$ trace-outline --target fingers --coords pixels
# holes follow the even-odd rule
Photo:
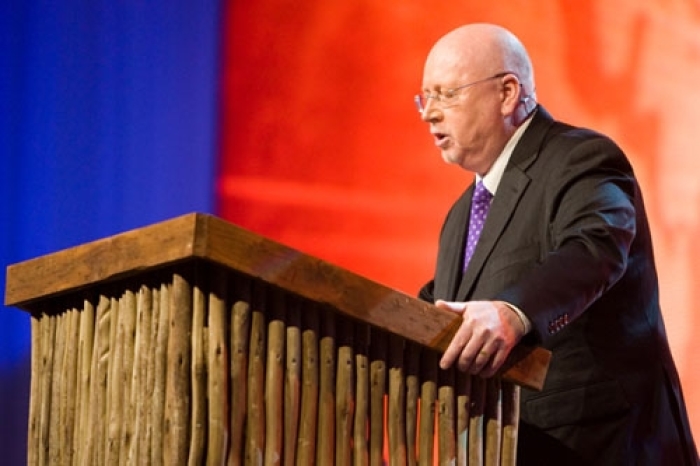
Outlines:
[[[467,304],[466,302],[450,302],[442,300],[437,300],[434,305],[439,308],[459,313],[463,313],[466,310]]]
[[[489,376],[486,374],[495,373],[499,366],[498,362],[502,359],[502,351],[497,341],[485,339],[483,335],[476,335],[472,334],[472,337],[463,348],[456,359],[456,367],[460,370],[474,375]]]
[[[465,303],[438,301],[435,306],[456,312],[462,313],[462,322],[440,361],[440,368],[446,369],[455,365],[457,369],[484,377],[490,377],[496,374],[505,361],[510,349],[518,342],[509,322],[501,318],[498,310],[494,302],[475,302]]]
[[[505,359],[505,352],[492,343],[487,343],[475,337],[466,328],[463,333],[458,332],[455,336],[440,360],[440,368],[447,369],[455,364],[458,370],[485,377],[489,377],[496,373]]]
[[[491,359],[489,364],[484,367],[479,375],[486,378],[494,376],[502,366],[507,358],[508,352],[502,349],[495,352]]]
[[[480,353],[484,358],[487,354],[488,357],[483,365],[474,364],[470,371],[473,375],[479,375],[487,378],[495,375],[504,363],[508,354],[508,351],[501,347],[499,347],[492,350],[481,349]],[[477,364],[479,358],[477,358]]]

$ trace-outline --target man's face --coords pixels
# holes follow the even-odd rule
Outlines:
[[[504,122],[501,110],[500,87],[501,78],[487,79],[502,70],[469,70],[462,66],[449,54],[431,54],[426,63],[423,79],[423,93],[430,95],[449,95],[449,90],[468,84],[475,83],[456,92],[453,97],[442,102],[434,98],[428,98],[422,117],[428,123],[436,145],[441,151],[443,159],[448,163],[456,164],[467,170],[483,175],[489,170],[495,159],[500,153],[507,139],[504,135]]]

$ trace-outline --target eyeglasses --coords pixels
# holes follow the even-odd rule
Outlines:
[[[429,99],[433,99],[438,105],[440,109],[456,102],[458,95],[458,91],[477,84],[503,77],[509,74],[514,74],[511,72],[505,71],[483,79],[475,81],[453,88],[445,90],[441,92],[418,94],[414,96],[414,102],[418,110],[421,114],[425,111]]]

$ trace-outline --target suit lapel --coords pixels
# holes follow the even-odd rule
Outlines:
[[[497,193],[493,200],[477,246],[457,292],[457,300],[464,300],[470,295],[476,280],[495,245],[503,234],[510,219],[530,180],[522,171],[516,169],[505,171]]]
[[[517,205],[530,182],[530,178],[526,173],[527,169],[536,159],[543,141],[549,129],[553,123],[553,118],[540,106],[537,113],[515,148],[507,167],[499,184],[498,190],[493,200],[478,243],[468,267],[464,273],[456,293],[456,301],[465,301],[472,293],[478,277],[497,242],[501,239]],[[466,226],[464,227],[462,239],[466,236]],[[459,270],[461,263],[452,270]],[[473,186],[469,190],[473,192]]]

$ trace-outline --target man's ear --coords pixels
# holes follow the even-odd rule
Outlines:
[[[501,90],[502,112],[504,116],[513,114],[518,106],[522,103],[524,98],[522,87],[516,76],[511,74],[502,77]]]

